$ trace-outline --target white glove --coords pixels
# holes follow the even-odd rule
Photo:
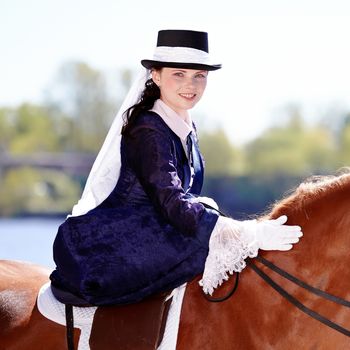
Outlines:
[[[241,222],[242,235],[242,239],[245,239],[251,245],[257,245],[258,249],[267,250],[275,250],[286,251],[291,249],[293,244],[298,242],[300,237],[303,235],[300,226],[292,226],[284,225],[287,220],[287,216],[284,215],[274,220],[265,220],[261,221],[251,220]]]
[[[212,207],[217,210],[219,209],[218,205],[212,198],[206,197],[197,197],[195,201],[200,203],[200,202],[208,205]]]
[[[213,230],[209,243],[209,252],[206,261],[202,280],[199,282],[205,293],[212,294],[215,288],[223,283],[234,271],[241,272],[246,265],[245,260],[248,257],[252,258],[257,256],[259,249],[268,250],[279,250],[284,251],[292,249],[292,244],[297,243],[302,235],[300,226],[291,226],[283,225],[287,220],[287,216],[282,216],[275,220],[265,220],[259,221],[255,220],[239,221],[230,218],[219,216],[218,220]]]

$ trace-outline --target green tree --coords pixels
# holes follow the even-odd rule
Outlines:
[[[7,108],[1,108],[0,111],[0,154],[3,152],[8,152],[9,150],[10,144],[12,139],[13,139],[15,132],[11,118],[14,112],[13,109]]]
[[[326,172],[333,168],[336,163],[336,150],[334,141],[331,132],[321,126],[317,126],[312,128],[308,128],[304,125],[302,117],[298,113],[294,113],[290,118],[286,126],[272,128],[263,133],[261,136],[249,143],[246,147],[246,156],[248,173],[255,175],[262,175],[283,174],[295,176]]]
[[[116,112],[116,101],[113,101],[108,91],[108,84],[105,75],[99,71],[82,62],[70,62],[62,65],[58,72],[57,76],[48,89],[48,94],[46,103],[56,114],[66,115],[71,117],[71,123],[68,123],[69,127],[69,144],[72,150],[76,150],[92,152],[96,152],[102,144],[113,117]],[[128,78],[125,74],[123,82]]]
[[[45,107],[29,104],[23,104],[11,112],[14,130],[9,147],[9,151],[14,154],[26,154],[36,152],[54,152],[59,150],[59,139],[55,129],[53,121]]]
[[[343,126],[339,134],[339,159],[340,165],[345,167],[350,167],[350,115],[348,115],[344,118],[343,125]]]
[[[81,191],[79,184],[75,182],[62,172],[50,170],[39,170],[27,167],[10,170],[3,174],[2,181],[2,185],[0,188],[0,215],[6,216],[17,215],[25,213],[38,213],[42,214],[56,212],[61,213],[66,212],[70,212],[72,206],[77,200]]]
[[[230,142],[225,132],[221,129],[210,132],[204,132],[200,133],[199,141],[200,143],[200,148],[205,160],[205,169],[206,175],[215,176],[238,174],[242,172],[244,167],[242,154],[239,149],[235,148]]]

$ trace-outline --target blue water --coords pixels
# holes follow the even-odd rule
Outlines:
[[[64,219],[29,218],[21,219],[4,219],[0,218],[0,259],[22,260],[40,264],[49,267],[54,267],[54,263],[52,257],[52,245],[59,225]]]

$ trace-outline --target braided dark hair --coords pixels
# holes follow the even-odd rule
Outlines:
[[[138,116],[142,111],[146,111],[152,108],[156,100],[160,98],[160,90],[158,86],[154,82],[151,78],[146,81],[144,90],[141,95],[140,101],[126,110],[123,115],[124,123],[122,130],[122,135],[128,135],[132,126],[136,120]]]

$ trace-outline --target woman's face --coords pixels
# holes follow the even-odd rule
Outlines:
[[[207,82],[208,71],[179,68],[169,68],[165,67],[161,69],[152,71],[152,79],[160,87],[160,99],[176,112],[180,115],[185,116],[188,110],[194,107],[196,103],[200,100],[204,92]]]

